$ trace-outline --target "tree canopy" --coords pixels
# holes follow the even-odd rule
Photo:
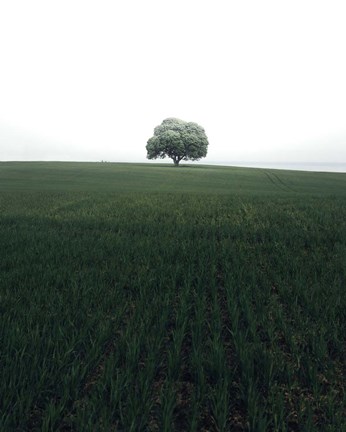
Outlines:
[[[158,126],[154,130],[154,135],[148,141],[146,147],[148,159],[165,158],[166,156],[172,159],[175,165],[179,165],[180,160],[191,160],[195,161],[207,156],[208,139],[203,128],[195,122],[188,122],[175,118],[167,118]]]

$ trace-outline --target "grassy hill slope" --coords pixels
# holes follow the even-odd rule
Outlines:
[[[178,168],[165,164],[129,164],[93,163],[24,162],[0,163],[0,190],[33,190],[77,191],[154,192],[169,192],[220,193],[237,195],[246,194],[259,195],[263,193],[275,194],[284,192],[316,194],[329,194],[346,195],[346,174],[338,173],[316,173],[296,171],[195,165],[183,165]]]

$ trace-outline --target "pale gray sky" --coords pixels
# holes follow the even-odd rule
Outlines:
[[[153,130],[164,118],[172,116],[199,123],[205,128],[210,143],[208,157],[202,161],[271,161],[346,162],[346,2],[330,0],[249,1],[217,0],[133,0],[128,1],[30,0],[0,0],[0,160],[77,160],[146,161],[145,145]]]

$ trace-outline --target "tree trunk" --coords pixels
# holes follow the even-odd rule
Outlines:
[[[179,166],[180,159],[176,157],[177,158],[173,158],[173,161],[175,166]]]

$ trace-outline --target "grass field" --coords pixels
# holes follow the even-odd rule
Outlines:
[[[0,431],[346,431],[346,361],[346,174],[318,173],[205,166],[174,166],[153,164],[61,163],[0,163]]]

